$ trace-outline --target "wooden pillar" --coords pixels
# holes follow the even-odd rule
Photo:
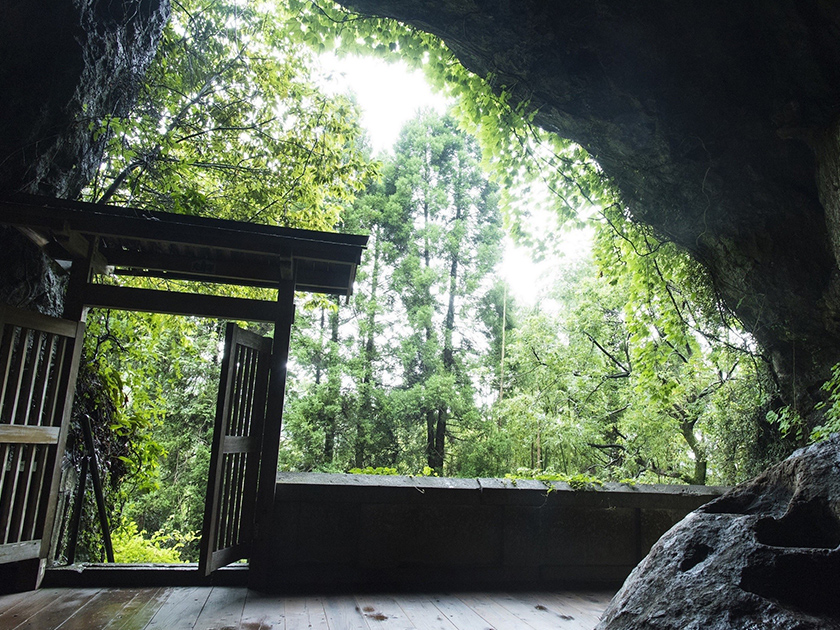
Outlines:
[[[85,292],[91,278],[92,266],[98,243],[98,237],[93,237],[88,246],[88,251],[85,257],[74,258],[71,266],[68,286],[65,299],[62,318],[73,321],[85,321],[88,308],[85,305]]]
[[[295,285],[294,272],[292,268],[282,279],[278,293],[279,317],[275,323],[273,348],[267,398],[267,406],[261,458],[256,511],[255,534],[251,553],[249,573],[249,586],[256,588],[265,583],[271,569],[266,563],[269,555],[264,551],[269,544],[275,544],[272,527],[278,456],[289,352],[291,329],[294,319],[294,297]]]

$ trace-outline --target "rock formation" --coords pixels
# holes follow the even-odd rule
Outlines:
[[[770,628],[775,630],[812,629],[840,629],[840,434],[830,440],[798,451],[751,482],[741,485],[692,513],[663,536],[631,574],[606,611],[596,630],[627,630],[641,628],[652,630],[724,630]]]
[[[103,138],[98,126],[106,115],[125,115],[133,104],[144,74],[155,53],[169,10],[168,0],[145,0],[134,2],[114,2],[107,0],[73,0],[57,4],[46,0],[12,0],[5,2],[0,14],[0,119],[0,191],[20,191],[72,198],[90,181],[100,162]]]
[[[99,165],[106,136],[99,129],[105,116],[126,114],[132,107],[147,67],[153,58],[170,8],[167,0],[144,0],[136,2],[114,2],[107,0],[76,0],[57,3],[46,0],[7,0],[0,9],[0,167],[0,193],[25,192],[74,199],[91,179]],[[4,246],[0,254],[0,302],[60,315],[64,278],[53,270],[50,261],[14,230],[2,229],[0,237]]]
[[[840,87],[840,4],[829,0],[744,0],[730,4],[703,0],[628,2],[624,0],[415,0],[339,0],[364,14],[389,16],[440,36],[466,67],[511,89],[514,97],[537,109],[536,123],[586,147],[615,183],[634,217],[686,249],[709,269],[719,294],[768,351],[789,399],[805,396],[807,408],[831,365],[840,361]]]
[[[467,67],[511,89],[514,97],[537,109],[537,123],[585,146],[619,188],[634,217],[685,248],[709,269],[719,294],[769,353],[789,401],[801,398],[805,409],[819,396],[818,388],[840,356],[840,5],[832,0],[745,0],[724,5],[706,0],[630,2],[623,0],[415,0],[341,0],[345,4],[366,14],[390,16],[441,36]],[[12,0],[0,11],[0,84],[4,93],[0,106],[0,190],[22,190],[73,197],[90,178],[98,160],[99,140],[92,132],[105,114],[125,112],[151,58],[168,10],[167,0],[120,2],[75,0],[58,9],[46,0]]]

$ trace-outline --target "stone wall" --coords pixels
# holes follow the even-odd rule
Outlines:
[[[634,486],[615,484],[576,490],[563,483],[547,484],[526,480],[418,478],[328,474],[280,473],[278,479],[269,537],[251,554],[252,585],[269,590],[320,588],[385,588],[462,587],[479,588],[569,585],[619,585],[664,532],[693,510],[723,493],[721,488],[690,486]]]

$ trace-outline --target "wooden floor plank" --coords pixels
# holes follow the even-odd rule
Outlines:
[[[609,600],[603,600],[599,602],[594,602],[583,600],[575,592],[540,592],[532,595],[538,599],[540,604],[545,606],[554,611],[574,617],[581,621],[581,627],[589,629],[595,626],[599,620]]]
[[[478,614],[486,621],[488,625],[496,630],[502,630],[518,628],[525,630],[535,630],[534,626],[525,622],[509,610],[495,601],[495,595],[486,595],[479,593],[460,593],[456,595],[468,606]],[[539,626],[536,630],[543,630]]]
[[[322,601],[318,598],[312,597],[288,597],[285,602],[286,608],[286,630],[329,630],[329,626],[327,622],[326,615]]]
[[[356,607],[362,614],[369,627],[384,630],[416,630],[415,626],[407,616],[399,603],[399,598],[385,595],[365,595],[356,595]]]
[[[528,593],[518,593],[514,594],[493,594],[493,601],[508,610],[535,630],[551,630],[561,628],[565,630],[580,630],[584,628],[588,630],[594,625],[581,618],[581,613],[575,614],[569,610],[565,610],[557,606],[550,606],[546,601],[531,598]]]
[[[356,604],[356,599],[352,596],[328,596],[323,598],[323,604],[330,630],[370,630],[361,610],[357,609]]]
[[[611,600],[614,593],[606,593],[570,591],[564,594],[570,604],[575,606],[599,618]]]
[[[240,624],[240,630],[286,630],[286,621],[285,616],[286,612],[285,597],[280,595],[271,595],[260,593],[256,591],[248,591]]]
[[[173,589],[166,601],[151,619],[147,626],[148,630],[192,630],[197,619],[209,596],[212,589],[211,587],[179,587]]]
[[[557,593],[543,592],[530,593],[517,594],[523,599],[540,610],[545,610],[557,619],[557,627],[564,630],[591,630],[597,622],[601,612],[596,613],[582,608],[569,599],[567,593],[561,592]]]
[[[93,598],[88,601],[83,610],[69,618],[59,626],[63,630],[86,630],[103,628],[116,618],[120,617],[125,609],[138,595],[138,589],[114,588],[101,589]]]
[[[235,628],[239,627],[248,590],[244,587],[214,587],[207,599],[194,625],[195,630],[218,630]]]
[[[11,607],[38,592],[39,591],[25,591],[23,592],[0,595],[0,615],[2,615],[4,610]]]
[[[27,618],[38,612],[42,608],[50,603],[63,592],[59,589],[41,589],[36,591],[29,591],[12,595],[4,596],[0,600],[0,628],[13,627],[10,620],[14,619]]]
[[[440,594],[431,596],[432,602],[458,630],[499,630],[493,628],[477,613],[471,609],[455,595],[447,594]]]
[[[315,597],[291,597],[261,594],[244,588],[222,587],[161,587],[126,589],[51,589],[0,597],[0,630],[22,630],[27,627],[42,630],[335,630],[549,630],[592,630],[614,593],[594,591],[571,592],[485,593],[370,595]]]
[[[398,599],[399,604],[411,624],[418,630],[457,630],[450,620],[431,602],[431,597],[427,595],[407,594],[401,594]]]
[[[34,614],[27,614],[9,618],[0,618],[0,630],[11,630],[19,628],[37,628],[41,630],[54,630],[70,620],[73,616],[80,613],[89,601],[95,597],[99,589],[93,588],[89,589],[56,589],[55,597],[50,600]]]
[[[135,590],[136,596],[122,611],[120,615],[116,617],[103,627],[102,630],[143,630],[162,606],[163,606],[175,588],[169,587],[159,587],[155,588],[139,588]]]

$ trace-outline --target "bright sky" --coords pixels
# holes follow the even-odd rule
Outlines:
[[[374,153],[390,153],[402,127],[419,109],[432,108],[441,113],[447,110],[447,102],[442,96],[432,91],[421,71],[411,71],[403,62],[389,63],[375,57],[351,57],[339,58],[332,54],[321,57],[324,72],[329,76],[324,88],[334,92],[353,93],[363,113],[362,122],[368,132]],[[505,254],[499,271],[509,284],[511,293],[520,304],[532,306],[539,300],[540,294],[550,288],[552,278],[563,263],[553,258],[538,264],[533,262],[529,250],[515,245],[510,238],[505,238]],[[564,235],[566,260],[577,258],[585,254],[590,248],[591,236],[587,230]]]
[[[390,152],[403,125],[421,109],[432,108],[441,113],[445,113],[448,107],[446,98],[432,91],[421,71],[411,70],[402,62],[389,63],[379,58],[354,56],[339,58],[331,54],[321,56],[324,71],[329,75],[329,89],[338,92],[353,92],[363,112],[362,122],[370,137],[374,153]]]

